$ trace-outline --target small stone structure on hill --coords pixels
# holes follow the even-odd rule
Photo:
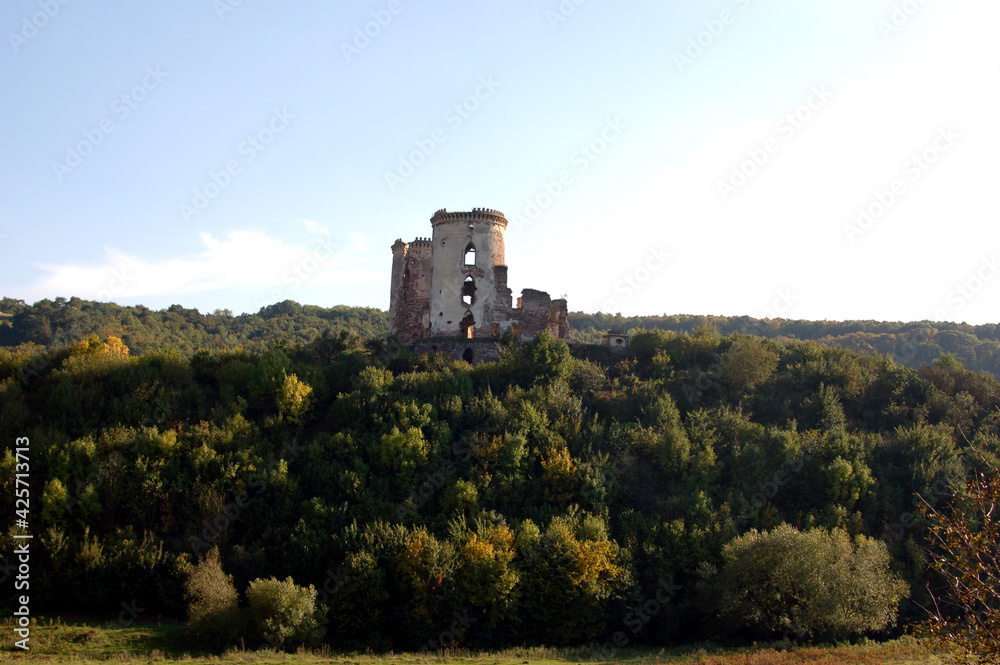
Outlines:
[[[610,330],[602,335],[602,344],[607,347],[611,348],[615,353],[624,353],[628,350],[629,342],[629,337],[624,330]]]

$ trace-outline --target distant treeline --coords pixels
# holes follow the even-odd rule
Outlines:
[[[218,310],[208,315],[175,304],[164,310],[153,310],[141,305],[123,307],[115,304],[89,301],[73,297],[69,299],[42,300],[32,305],[9,298],[0,299],[0,312],[11,316],[0,318],[0,346],[14,346],[26,343],[35,343],[49,348],[76,343],[92,335],[120,337],[135,355],[172,347],[189,356],[200,349],[216,350],[242,348],[249,351],[264,351],[276,343],[301,344],[309,342],[327,332],[348,331],[367,338],[386,334],[386,313],[376,308],[339,306],[330,308],[305,305],[289,300],[263,307],[255,314],[234,315],[230,310]]]
[[[875,352],[893,357],[896,362],[909,367],[920,367],[934,362],[943,354],[951,354],[969,369],[988,372],[1000,377],[1000,324],[974,325],[946,322],[818,321],[775,319],[756,319],[749,317],[696,316],[688,315],[625,317],[597,313],[592,315],[579,312],[569,314],[575,338],[583,342],[600,343],[601,333],[610,329],[637,330],[665,330],[690,334],[703,327],[714,327],[722,335],[738,333],[780,340],[816,341],[828,347],[840,347],[865,353]]]
[[[226,309],[207,314],[177,305],[158,311],[142,306],[121,306],[72,298],[40,301],[32,305],[6,297],[0,301],[0,322],[0,346],[34,343],[49,347],[73,344],[91,335],[120,337],[134,355],[172,347],[188,355],[200,349],[218,350],[239,348],[260,352],[277,343],[306,344],[328,331],[332,334],[347,331],[368,339],[387,333],[387,313],[380,309],[340,306],[329,308],[301,304],[288,300],[261,308],[256,314],[234,315]],[[634,332],[641,329],[692,333],[702,327],[714,327],[722,336],[735,332],[773,339],[813,340],[827,346],[892,356],[900,364],[916,368],[936,361],[943,353],[951,354],[970,370],[989,372],[1000,378],[1000,324],[974,325],[943,322],[817,321],[686,315],[629,317],[575,312],[569,315],[575,339],[585,343],[601,343],[601,333],[614,328]]]

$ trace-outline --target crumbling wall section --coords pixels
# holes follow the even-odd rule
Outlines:
[[[511,316],[511,310],[512,294],[511,290],[507,285],[507,266],[497,266],[493,267],[493,281],[494,293],[485,303],[482,311],[483,319],[482,333],[477,330],[477,336],[498,336],[510,331],[513,323]]]
[[[399,328],[397,324],[401,302],[400,303],[403,276],[405,271],[408,245],[398,238],[391,247],[393,257],[392,262],[390,288],[390,304],[388,314],[388,330],[390,334],[399,334]]]
[[[532,338],[544,330],[548,330],[551,305],[551,299],[548,293],[533,289],[524,289],[521,296],[518,300],[518,307],[512,310],[511,317],[521,323],[521,338]]]
[[[399,336],[402,341],[408,343],[426,336],[429,330],[430,290],[431,278],[433,270],[433,253],[430,240],[426,238],[418,238],[408,244],[398,241],[393,247],[394,258],[393,265],[393,286],[390,298],[390,330]]]
[[[568,305],[566,299],[551,300],[550,307],[550,312],[548,329],[550,334],[557,339],[568,340],[570,336],[570,330],[568,316]]]

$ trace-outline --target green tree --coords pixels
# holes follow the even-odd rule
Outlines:
[[[771,377],[780,362],[776,344],[757,337],[736,335],[727,350],[722,354],[718,367],[718,382],[738,398],[748,396]]]
[[[280,348],[275,347],[264,353],[254,373],[253,381],[250,386],[251,392],[257,403],[261,405],[274,404],[275,397],[290,373],[291,361],[285,351]]]
[[[890,557],[884,543],[860,535],[852,540],[845,530],[814,530],[801,532],[786,523],[769,532],[752,531],[731,541],[722,550],[723,565],[716,576],[710,568],[703,571],[709,580],[701,587],[708,605],[720,620],[725,629],[769,637],[791,634],[805,638],[840,639],[886,628],[896,620],[899,602],[907,593],[908,586],[889,569]]]
[[[564,341],[555,339],[546,331],[542,331],[528,342],[508,353],[513,375],[517,383],[526,386],[537,384],[545,385],[568,376],[572,366],[572,361],[568,346]]]
[[[325,608],[316,606],[317,591],[313,586],[303,587],[296,585],[290,576],[282,582],[272,577],[267,579],[257,579],[251,582],[247,590],[249,631],[252,638],[266,643],[278,649],[291,648],[302,645],[316,646],[325,634]]]
[[[405,485],[413,475],[416,469],[422,466],[426,462],[430,447],[419,428],[412,427],[402,432],[394,426],[391,432],[383,435],[380,439],[379,452],[380,460],[383,465],[397,473],[401,483]]]
[[[436,632],[442,630],[441,617],[447,617],[447,591],[453,582],[451,578],[455,563],[452,543],[440,541],[425,528],[421,527],[411,532],[397,558],[395,571],[403,593],[402,622],[401,628],[404,637],[414,646],[434,637]]]
[[[488,626],[494,628],[512,615],[517,597],[516,590],[520,578],[512,564],[515,554],[513,532],[505,525],[481,525],[477,533],[470,533],[457,549],[456,557],[455,586],[459,604],[464,607],[471,607],[477,614],[485,619]]]
[[[197,565],[193,568],[185,585],[185,595],[188,601],[188,631],[199,644],[213,648],[223,648],[235,643],[244,626],[244,616],[238,606],[239,598],[231,576],[225,574],[222,568],[217,547],[213,547]]]
[[[66,511],[66,507],[68,498],[68,491],[59,478],[53,478],[45,484],[41,498],[42,510],[42,521],[51,525],[62,526],[63,518]]]
[[[364,551],[349,553],[342,567],[342,580],[335,588],[330,601],[331,632],[350,647],[379,646],[385,638],[384,632],[387,612],[384,605],[389,596],[386,590],[386,572],[371,553]]]
[[[546,643],[571,644],[594,640],[604,631],[608,618],[608,606],[613,597],[623,592],[629,582],[623,554],[617,544],[606,539],[602,529],[592,529],[592,520],[582,520],[574,516],[553,518],[544,533],[535,536],[530,529],[522,530],[518,538],[519,552],[524,562],[524,588],[531,591],[524,596],[523,610],[529,636]]]

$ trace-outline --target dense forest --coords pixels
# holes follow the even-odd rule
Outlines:
[[[944,509],[972,473],[1000,453],[1000,382],[946,354],[916,369],[888,357],[790,338],[789,330],[838,333],[834,324],[782,324],[782,341],[730,331],[735,322],[683,332],[637,330],[624,357],[540,336],[520,346],[506,340],[501,360],[472,366],[440,356],[413,356],[390,339],[353,330],[384,325],[378,310],[326,310],[283,303],[245,317],[170,309],[162,312],[69,300],[25,306],[6,300],[2,308],[11,316],[0,358],[0,426],[7,436],[30,437],[31,524],[37,568],[31,583],[34,612],[120,615],[124,606],[146,618],[186,616],[194,570],[234,603],[250,603],[288,578],[313,590],[328,642],[338,647],[411,649],[440,644],[486,647],[512,643],[577,644],[664,644],[697,639],[828,638],[897,633],[923,617],[928,591],[943,584],[927,566],[926,527],[916,496]],[[13,515],[15,458],[7,448],[0,462],[0,513]],[[907,328],[871,325],[864,335],[905,335]],[[591,316],[595,328],[632,324]],[[835,595],[809,607],[819,587]],[[5,583],[2,598],[10,611],[12,587]],[[12,551],[11,531],[4,530],[4,552]],[[205,572],[213,560],[223,573]]]
[[[386,334],[386,312],[373,308],[334,307],[324,308],[287,301],[264,307],[255,314],[234,315],[225,309],[206,314],[176,305],[157,312],[141,306],[122,307],[115,304],[72,299],[41,300],[33,305],[5,297],[0,300],[0,346],[34,343],[49,347],[75,343],[92,335],[121,337],[134,355],[170,347],[189,355],[200,349],[220,350],[240,348],[261,353],[277,343],[306,344],[325,332],[338,333],[345,330],[367,338]],[[735,332],[778,340],[813,340],[825,345],[892,356],[898,363],[915,368],[932,363],[943,353],[952,354],[967,368],[1000,376],[1000,325],[974,325],[943,322],[807,321],[737,317],[673,315],[632,317],[574,312],[569,315],[575,341],[600,344],[602,333],[612,329],[633,330],[665,330],[688,334],[708,325],[725,335]]]

